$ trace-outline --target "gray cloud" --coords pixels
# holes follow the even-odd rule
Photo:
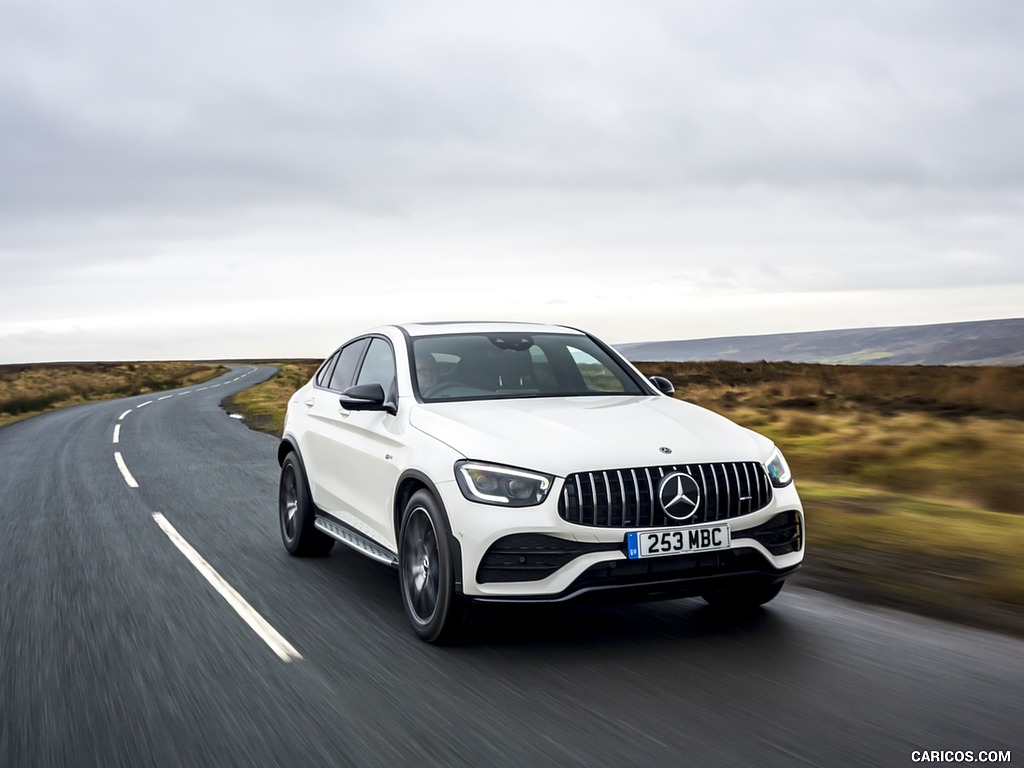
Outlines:
[[[0,267],[5,279],[0,334],[17,324],[159,309],[178,316],[210,303],[327,296],[341,292],[496,291],[516,308],[524,280],[542,303],[604,295],[607,286],[673,286],[705,297],[761,293],[921,290],[1024,284],[1019,248],[1024,220],[1024,51],[1024,10],[1013,0],[833,3],[785,2],[475,3],[230,2],[121,4],[15,0],[0,7]]]

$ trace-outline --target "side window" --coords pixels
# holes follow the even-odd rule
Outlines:
[[[330,378],[331,374],[339,356],[336,352],[332,357],[327,360],[321,367],[317,373],[315,381],[316,385],[322,387],[326,386]]]
[[[331,376],[330,383],[328,388],[335,391],[342,391],[350,386],[354,377],[356,368],[367,343],[367,339],[360,339],[342,348],[338,356],[338,361]]]
[[[357,379],[355,384],[360,385],[376,383],[381,385],[387,398],[392,401],[395,397],[394,388],[396,377],[396,366],[393,352],[390,344],[382,338],[372,338]]]

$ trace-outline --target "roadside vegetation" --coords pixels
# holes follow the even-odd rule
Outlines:
[[[0,427],[49,411],[93,401],[106,400],[189,386],[211,379],[227,371],[225,367],[214,363],[168,362],[98,363],[72,363],[0,365]]]
[[[663,375],[674,383],[677,397],[702,405],[773,439],[782,448],[798,482],[807,517],[808,556],[795,582],[848,597],[1024,635],[1024,490],[1024,367],[837,366],[781,363],[639,363],[645,375]],[[251,426],[280,436],[287,399],[315,373],[320,361],[283,362],[278,377],[238,394],[224,405],[243,414]]]
[[[265,382],[244,390],[224,400],[222,404],[228,412],[242,415],[250,428],[277,436],[282,435],[285,412],[289,398],[295,391],[308,382],[320,365],[323,360],[292,360],[280,362],[253,363],[276,366],[279,370],[277,374]]]
[[[1024,635],[1024,457],[1024,367],[837,366],[781,363],[639,363],[644,374],[665,376],[675,384],[676,396],[709,408],[772,438],[783,450],[793,470],[807,513],[808,556],[795,582],[857,599]],[[225,369],[212,363],[98,363],[73,365],[0,366],[0,425],[57,407],[190,385],[216,376]],[[289,396],[313,375],[320,360],[292,360],[268,363],[279,367],[279,374],[224,401],[226,411],[241,414],[249,426],[279,437]]]
[[[664,375],[676,385],[676,396],[704,406],[772,438],[782,448],[797,480],[807,515],[808,555],[797,582],[852,597],[1024,635],[1024,471],[1024,367],[902,367],[713,362],[709,363],[645,363],[638,365],[647,375]]]

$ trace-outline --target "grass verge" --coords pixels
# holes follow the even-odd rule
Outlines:
[[[1024,395],[1024,368],[983,368],[844,366],[755,363],[644,363],[639,366],[648,375],[665,375],[677,386],[677,396],[703,405],[774,439],[783,449],[794,470],[807,515],[808,555],[796,583],[865,601],[1024,636],[1024,574],[1019,557],[1024,544]],[[280,435],[287,398],[316,371],[316,361],[285,363],[279,376],[233,398],[252,426]]]
[[[278,372],[268,380],[226,398],[222,404],[226,411],[242,415],[246,424],[251,428],[279,437],[282,433],[285,413],[289,397],[310,379],[322,361],[316,360],[294,360],[290,361],[261,363],[278,367]]]
[[[62,363],[0,366],[0,427],[46,412],[88,402],[113,399],[190,386],[216,377],[227,371],[226,367],[214,363],[168,362],[98,363]]]
[[[639,366],[649,375],[665,375],[677,385],[677,396],[701,404],[774,439],[782,447],[794,470],[807,515],[808,555],[796,583],[866,601],[1024,636],[1024,570],[1020,563],[1024,537],[1024,368],[985,369],[721,363],[646,363]],[[224,368],[211,364],[175,363],[0,366],[0,412],[6,405],[17,413],[0,413],[0,424],[60,406],[186,386],[217,376]],[[248,426],[280,437],[287,400],[317,369],[319,360],[271,362],[280,369],[273,378],[224,400],[225,410],[243,415]]]
[[[1024,636],[1024,570],[1020,565],[1020,554],[1024,549],[1024,517],[989,511],[965,503],[887,492],[861,486],[844,486],[805,481],[799,487],[806,511],[808,546],[804,567],[794,582],[860,600]]]

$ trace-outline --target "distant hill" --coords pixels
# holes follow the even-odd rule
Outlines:
[[[917,326],[872,328],[671,341],[628,343],[615,346],[631,361],[693,361],[697,360],[774,361],[859,365],[870,364],[905,365],[1024,365],[1024,318]]]

